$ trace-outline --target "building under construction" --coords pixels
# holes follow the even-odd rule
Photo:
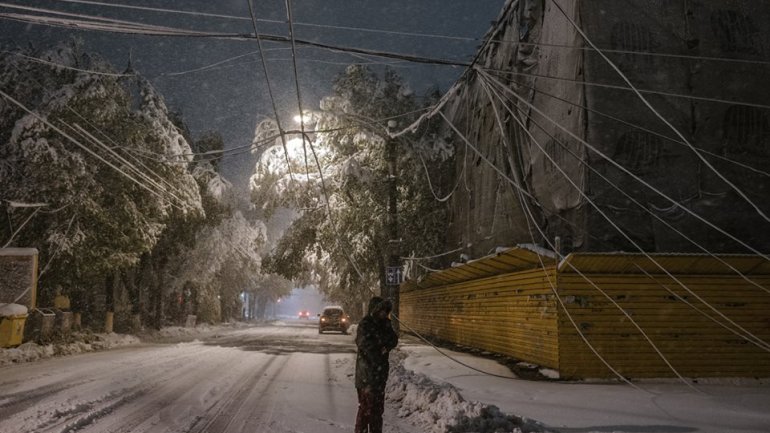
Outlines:
[[[472,68],[459,80],[442,111],[453,124],[446,127],[457,147],[456,175],[461,184],[452,198],[448,249],[471,244],[466,252],[472,257],[483,257],[496,247],[535,242],[555,249],[554,238],[560,237],[560,251],[615,251],[756,253],[770,251],[770,175],[765,171],[770,153],[770,85],[766,84],[770,73],[770,29],[758,25],[770,22],[770,3],[753,0],[728,0],[668,2],[657,0],[508,0],[498,21],[489,32]]]
[[[558,369],[562,377],[768,376],[770,363],[770,270],[766,253],[770,250],[770,175],[765,171],[770,153],[770,61],[770,28],[757,27],[770,21],[770,2],[731,0],[669,2],[658,0],[511,0],[488,34],[473,65],[445,96],[439,108],[456,145],[455,192],[451,199],[447,250],[464,249],[464,263],[401,285],[401,317],[417,333]]]

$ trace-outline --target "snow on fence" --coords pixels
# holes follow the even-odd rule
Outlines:
[[[702,255],[654,254],[651,259],[640,254],[605,253],[572,253],[559,263],[549,257],[519,247],[433,274],[420,282],[407,282],[401,287],[401,319],[410,327],[423,335],[508,356],[558,370],[562,378],[603,378],[615,376],[587,344],[623,376],[635,378],[676,376],[673,369],[687,377],[770,377],[770,291],[770,263],[761,257],[742,255],[707,256]]]

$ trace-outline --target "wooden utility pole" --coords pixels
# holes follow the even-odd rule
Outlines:
[[[389,257],[387,262],[386,283],[388,291],[388,297],[393,301],[393,313],[396,317],[400,317],[399,312],[401,271],[400,254],[400,240],[398,232],[397,189],[397,157],[396,140],[388,139],[386,146],[386,158],[388,165],[388,220],[387,225],[388,247],[388,253]],[[393,324],[394,329],[399,332],[399,322],[394,319]]]

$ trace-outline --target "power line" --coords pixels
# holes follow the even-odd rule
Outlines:
[[[108,25],[113,25],[117,29],[122,29],[126,31],[144,29],[149,32],[160,32],[174,30],[169,27],[159,26],[109,18],[98,16],[66,12],[49,9],[27,6],[11,4],[0,2],[0,7],[61,16],[68,17],[85,19],[85,21],[68,20],[51,16],[46,16],[22,14],[0,14],[0,16],[5,16],[13,20],[21,20],[38,18],[44,22],[65,24],[66,22],[70,25],[77,23],[96,28],[109,28]]]
[[[581,189],[557,163],[549,153],[542,146],[519,117],[514,114],[506,104],[505,106],[508,111],[541,152],[580,195],[606,220],[611,224],[614,229],[644,255],[688,292],[694,296],[705,305],[742,331],[746,332],[746,334],[740,334],[736,332],[737,335],[765,350],[770,351],[770,345],[738,325],[700,297],[678,280],[674,276],[647,253],[625,232],[609,218],[591,198]],[[743,274],[720,258],[717,260],[723,262],[745,280],[760,288],[766,292],[770,293],[768,289],[758,285],[750,280]],[[590,168],[593,168],[576,156],[571,149],[552,135],[548,134],[552,139],[556,140],[559,145],[573,155],[579,161],[584,165]],[[641,204],[600,174],[594,168],[591,172],[596,172],[609,184],[640,206]],[[587,281],[601,291],[598,287],[571,264],[569,265]],[[692,242],[713,257],[717,259],[717,256],[692,240]],[[545,132],[545,129],[535,122],[536,126]],[[687,236],[675,229],[679,234],[690,240]],[[524,113],[533,123],[535,121],[530,116]],[[504,103],[506,103],[498,93],[498,98]],[[545,117],[552,122],[556,123],[553,119]],[[546,237],[546,242],[550,242]],[[614,304],[614,300],[609,298]],[[629,318],[633,323],[633,318]]]
[[[178,188],[154,170],[149,167],[131,153],[126,151],[127,147],[118,145],[115,140],[79,113],[69,106],[66,107],[87,124],[96,130],[100,135],[114,144],[116,148],[120,148],[128,156],[139,165],[152,174],[159,180],[180,195],[183,195]],[[105,146],[107,150],[111,151],[114,149],[106,146]],[[181,203],[185,202],[175,195],[175,196]]]
[[[120,163],[127,167],[141,178],[148,182],[157,190],[165,193],[173,199],[176,199],[180,204],[184,204],[184,201],[175,194],[167,189],[143,171],[139,169],[93,135],[77,124],[72,125],[66,124],[72,129],[86,139],[96,144],[104,149],[116,159]]]
[[[457,182],[450,192],[444,197],[439,197],[437,193],[434,190],[430,176],[429,170],[421,153],[418,152],[418,155],[425,172],[428,185],[429,189],[435,200],[442,203],[445,202],[451,198],[459,186],[462,178],[458,176]],[[466,169],[464,165],[463,170]],[[461,175],[464,175],[464,171]]]
[[[517,86],[525,87],[536,92],[578,108],[584,109],[589,112],[644,132],[677,144],[684,145],[681,141],[632,122],[627,121],[615,116],[603,112],[590,107],[585,104],[580,104],[545,91],[535,86],[528,85],[522,82],[516,82]],[[770,173],[732,159],[707,150],[699,147],[700,151],[710,156],[724,161],[764,176],[770,177]]]
[[[632,87],[620,85],[615,85],[568,78],[545,75],[541,74],[507,71],[490,68],[479,68],[487,72],[493,72],[504,75],[528,77],[567,82],[573,83],[586,86],[628,91],[635,91]],[[738,105],[764,109],[770,109],[770,105],[750,102],[724,99],[684,94],[637,88],[638,93],[672,97],[689,100],[727,104]]]
[[[293,178],[289,160],[288,150],[283,128],[281,124],[280,117],[278,113],[277,106],[270,81],[269,74],[263,50],[262,41],[257,25],[257,21],[252,4],[252,0],[246,0],[248,4],[249,12],[256,39],[258,44],[261,63],[265,79],[270,100],[275,117],[275,121],[279,131],[283,147],[286,162],[290,178]]]
[[[766,342],[730,319],[690,289],[648,253],[635,241],[626,233],[597,205],[582,190],[562,169],[542,147],[541,151],[549,160],[553,165],[590,205],[620,234],[632,245],[637,249],[649,260],[653,263],[670,278],[686,291],[734,326],[745,333],[743,338],[763,349],[770,352],[770,345]],[[561,126],[549,116],[537,110],[539,114],[556,125]],[[514,93],[514,94],[521,102],[524,99]],[[578,274],[580,271],[570,264],[570,265]],[[539,146],[534,137],[530,135],[531,139]],[[528,134],[530,134],[523,124],[520,124]],[[549,242],[546,236],[546,241]]]
[[[630,55],[649,57],[659,57],[665,59],[677,59],[707,61],[760,65],[770,65],[770,61],[762,60],[731,58],[707,56],[701,56],[650,51],[639,51],[625,50],[606,48],[601,48],[601,51],[606,53]],[[516,41],[498,40],[492,39],[490,43],[505,44],[510,44],[526,46],[543,47],[592,52],[597,51],[592,47],[546,43],[540,42],[532,42]]]
[[[7,241],[1,248],[7,248],[13,241],[15,237],[34,216],[39,212],[42,207],[36,207],[35,209],[24,221],[16,230],[11,233],[10,237]]]
[[[105,163],[116,169],[126,176],[133,180],[146,189],[151,192],[156,191],[152,188],[158,188],[158,190],[167,194],[171,197],[179,201],[181,205],[185,205],[185,201],[167,190],[152,179],[145,173],[123,159],[118,155],[108,146],[97,139],[78,125],[74,126],[60,119],[60,122],[88,141],[94,142],[108,151],[108,153],[112,153],[117,160],[139,176],[148,180],[154,186],[149,188],[145,183],[135,179],[127,173],[110,164],[104,159],[87,147],[73,139],[52,125],[52,127],[66,138]],[[105,136],[104,132],[95,127],[85,118],[67,105],[66,108],[87,123],[92,126]],[[154,193],[165,202],[168,201],[170,205],[184,212],[183,208],[174,204],[173,200],[169,199],[156,192]],[[36,114],[32,113],[24,107],[20,107],[40,120],[40,117]],[[157,176],[165,183],[174,188],[160,176],[153,172]],[[37,79],[32,78],[39,86],[43,86]]]
[[[359,32],[378,33],[382,34],[431,38],[457,40],[462,41],[475,42],[481,40],[477,38],[416,32],[409,32],[367,28],[363,27],[331,25],[325,24],[302,22],[294,22],[296,26],[343,30]],[[130,5],[83,0],[57,0],[61,2],[94,5],[139,10],[206,17],[230,19],[235,20],[248,20],[248,18],[232,15],[218,14],[160,8],[145,7]],[[287,24],[278,20],[260,19],[258,21],[267,23],[280,24]]]
[[[0,17],[32,23],[72,28],[112,32],[138,34],[152,36],[197,37],[239,40],[246,40],[255,39],[279,43],[292,43],[292,38],[283,36],[268,34],[259,34],[255,29],[255,34],[218,33],[184,30],[169,27],[149,26],[140,23],[120,22],[131,24],[127,26],[117,26],[108,24],[74,20],[66,20],[29,15],[0,13]],[[365,49],[328,44],[299,39],[295,37],[293,44],[312,47],[350,54],[359,54],[405,61],[414,63],[461,67],[467,68],[474,64],[483,48],[479,50],[473,61],[469,62],[404,54],[384,51]],[[749,106],[757,108],[770,109],[770,105],[755,103],[679,94],[654,90],[638,89],[633,86],[621,86],[541,75],[498,70],[490,68],[484,70],[516,75],[529,76],[555,80],[568,81],[591,86],[633,91],[640,93],[674,97],[691,100]],[[452,96],[457,89],[453,86],[444,96],[448,98]],[[455,84],[459,84],[467,74],[467,70]],[[442,98],[437,105],[442,105],[447,101]],[[396,136],[409,131],[405,130],[395,134]],[[423,120],[418,120],[418,124]]]
[[[770,261],[770,257],[725,231],[681,204],[662,191],[656,188],[646,181],[612,159],[599,149],[586,141],[567,128],[555,121],[555,125],[571,137],[579,142],[627,175],[664,198],[678,208],[691,215],[700,221],[739,244],[748,250]],[[524,104],[544,118],[548,118],[547,114],[525,99],[520,96],[490,75],[481,70],[477,69],[480,74],[493,82],[496,82],[507,93],[511,94]]]
[[[591,284],[598,290],[628,317],[633,324],[638,329],[664,361],[680,379],[690,386],[691,386],[677,371],[669,362],[634,319],[608,295],[589,279],[573,266],[571,267],[577,272],[587,281]],[[567,315],[568,315],[578,333],[580,334],[584,341],[605,364],[611,370],[616,373],[616,375],[622,379],[626,379],[617,373],[614,369],[596,350],[585,337],[575,323],[566,307],[562,303],[562,307]],[[450,127],[466,141],[468,141],[452,123],[442,112],[438,112],[441,116],[450,126]],[[576,189],[581,190],[578,186],[574,184],[566,173],[564,173],[555,161],[551,160],[551,161],[568,181],[570,181]],[[504,136],[506,133],[499,115],[496,115],[497,123],[501,127],[501,132]],[[522,128],[529,134],[528,130],[518,117],[511,113]],[[552,248],[554,248],[545,233],[541,231],[541,235]],[[484,89],[488,92],[488,96],[491,102],[490,89],[482,82]],[[519,195],[521,203],[524,208],[528,209],[528,207],[523,201],[523,196]],[[517,184],[513,184],[517,187],[517,191],[521,192],[524,190]],[[558,294],[552,284],[551,285],[554,293],[557,298],[559,298]],[[530,137],[537,145],[537,141],[530,133]],[[531,232],[531,227],[528,218],[527,223],[530,228],[530,234]],[[540,258],[541,264],[545,271],[545,267],[542,262],[542,258]],[[549,157],[544,149],[540,150]],[[494,102],[492,104],[494,110],[495,109]],[[531,234],[533,242],[535,242],[534,238]]]
[[[94,137],[78,125],[73,126],[65,122],[65,126],[67,126],[82,137],[95,143],[114,155],[124,164],[141,177],[145,178],[158,189],[168,194],[182,204],[185,202],[175,194],[167,190],[144,172],[140,170],[124,159],[123,159],[109,147]],[[95,75],[112,77],[116,78],[131,77],[135,77],[137,74],[115,74],[70,67],[68,65],[47,61],[19,53],[6,51],[7,53],[16,55],[29,61],[37,62],[57,68],[62,68]],[[97,127],[67,104],[66,108],[86,123],[90,125],[106,138],[116,144],[113,140]],[[176,188],[158,174],[151,170],[140,161],[136,161],[148,170],[163,182],[167,184],[170,188],[174,189]],[[43,86],[40,82],[33,78],[38,85]]]
[[[770,290],[760,285],[747,277],[736,268],[728,262],[712,252],[687,235],[676,228],[664,219],[649,209],[636,199],[613,182],[578,155],[563,142],[551,133],[535,119],[524,110],[518,107],[514,104],[510,104],[516,109],[518,113],[526,117],[528,121],[532,123],[552,140],[569,153],[582,165],[588,169],[595,175],[647,213],[671,230],[688,241],[702,251],[732,270],[740,276],[746,281],[764,291],[770,293]],[[507,111],[513,116],[517,116],[506,103],[511,99],[505,98],[482,81],[482,85],[489,89],[505,106]]]
[[[77,4],[91,5],[136,10],[140,10],[154,12],[170,13],[174,14],[227,19],[249,21],[251,19],[244,17],[231,15],[210,13],[205,12],[187,11],[175,9],[162,8],[132,5],[116,3],[107,3],[98,1],[80,0],[58,0],[59,2]],[[276,20],[269,20],[261,19],[258,21],[283,24],[283,22]]]
[[[118,22],[114,23],[97,22],[86,20],[71,19],[24,14],[0,13],[0,18],[29,23],[82,30],[88,30],[149,36],[185,37],[192,38],[207,38],[244,41],[259,38],[266,41],[282,43],[291,43],[291,39],[285,36],[270,34],[248,34],[187,30],[164,26],[154,26],[137,23]],[[349,53],[361,54],[414,62],[416,63],[467,67],[471,63],[452,60],[427,57],[336,45],[295,38],[295,44]]]
[[[564,10],[558,1],[554,0],[554,4],[557,8],[589,45],[593,47],[596,51],[605,61],[623,80],[632,90],[649,110],[678,136],[695,154],[706,166],[749,204],[761,217],[770,223],[770,219],[759,206],[755,203],[736,185],[728,179],[710,163],[695,146],[694,147],[684,135],[655,108],[633,84],[629,78],[620,70],[618,66],[607,57],[601,50],[596,47],[592,41],[580,27]]]
[[[200,67],[184,71],[170,72],[160,74],[157,76],[162,77],[177,76],[214,69],[219,69],[215,67],[234,61],[238,59],[256,54],[259,54],[260,50],[258,50],[235,56]],[[289,48],[269,48],[264,51],[276,51],[285,50]],[[250,61],[233,65],[228,65],[228,66],[246,65],[254,62]]]
[[[74,144],[94,157],[147,191],[163,200],[167,200],[164,196],[159,193],[138,180],[110,162],[106,160],[95,152],[72,137],[61,129],[51,123],[47,120],[31,110],[21,103],[0,89],[0,96],[1,96],[34,117],[41,122],[61,135]],[[172,202],[172,206],[176,206]]]
[[[249,35],[244,35],[228,33],[218,33],[187,30],[161,26],[157,26],[106,19],[101,18],[95,21],[91,16],[87,20],[61,18],[53,16],[46,16],[12,13],[0,13],[0,18],[21,22],[80,30],[89,30],[116,33],[150,36],[185,37],[214,38],[242,40],[252,39]]]
[[[582,331],[574,320],[569,312],[565,307],[551,279],[541,258],[539,258],[542,267],[546,276],[546,279],[549,283],[556,298],[562,305],[565,312],[576,330],[589,348],[600,360],[608,368],[620,379],[635,388],[640,389],[621,374],[605,359],[587,339]],[[502,173],[499,170],[492,162],[487,159],[482,157],[485,162],[512,184],[519,193],[520,203],[523,199],[522,195],[530,195],[517,182],[510,179]],[[457,127],[445,116],[442,111],[438,111],[438,114],[463,141],[472,148],[475,149],[466,136],[461,133]],[[528,209],[527,205],[522,203],[523,209]],[[534,236],[532,236],[533,244],[536,244]],[[545,234],[541,230],[541,235],[546,238]],[[529,227],[529,219],[525,218]],[[530,215],[533,221],[535,216]]]
[[[83,69],[70,66],[55,62],[50,61],[27,55],[17,52],[2,50],[0,52],[15,56],[20,57],[29,61],[64,69],[98,75],[113,77],[133,77],[135,74],[128,74],[114,73],[92,70]]]
[[[309,171],[307,157],[306,140],[307,136],[305,133],[305,113],[303,109],[298,70],[297,63],[297,54],[294,29],[293,24],[293,18],[291,0],[285,0],[285,4],[289,28],[289,33],[291,41],[291,55],[292,65],[299,117],[300,128],[302,136],[302,141],[304,160],[306,170],[306,174],[309,181]]]
[[[541,42],[530,42],[492,38],[483,38],[431,33],[401,31],[355,26],[347,26],[305,22],[295,20],[293,24],[297,27],[306,27],[390,35],[451,40],[467,42],[483,42],[488,39],[490,44],[504,44],[528,46],[558,48],[568,50],[595,51],[592,47],[545,43]],[[249,19],[241,16],[163,8],[149,7],[84,0],[57,0],[66,3],[82,4],[138,10],[194,16],[218,18],[243,21]],[[601,48],[605,53],[622,54],[630,54],[634,55],[709,61],[766,65],[770,65],[770,61],[707,56],[701,56],[650,51],[636,51],[605,48]],[[263,19],[258,19],[259,22],[284,25],[285,22],[278,20]]]
[[[461,247],[452,250],[437,254],[429,256],[421,257],[405,257],[402,259],[412,261],[426,260],[430,260],[441,257],[459,252],[464,250],[465,248],[466,247]]]
[[[75,212],[72,216],[63,235],[64,239],[58,246],[47,262],[37,276],[38,282],[48,269],[54,259],[58,254],[61,250],[63,245],[66,240],[72,225],[74,221],[78,214]],[[31,289],[27,288],[27,289],[13,301],[16,303]]]

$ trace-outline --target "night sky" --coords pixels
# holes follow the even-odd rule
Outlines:
[[[125,68],[131,55],[134,69],[150,79],[164,96],[170,108],[181,113],[195,136],[212,129],[222,135],[228,148],[249,144],[257,121],[267,116],[273,117],[256,42],[205,38],[130,35],[88,31],[78,31],[1,19],[0,36],[4,44],[45,46],[74,36],[83,39],[87,50],[100,53],[120,69]],[[296,38],[331,44],[467,62],[472,58],[484,35],[502,8],[504,0],[388,0],[293,0],[292,7]],[[0,12],[42,15],[43,12],[14,9],[7,5],[18,5],[201,31],[232,33],[253,33],[247,0],[203,0],[163,1],[155,0],[94,2],[75,0],[17,1],[0,3]],[[303,109],[317,109],[319,98],[329,93],[331,81],[349,63],[391,63],[418,94],[433,85],[445,90],[463,72],[460,67],[423,65],[370,57],[359,57],[316,48],[298,47],[298,67]],[[263,42],[271,83],[282,120],[288,127],[298,110],[292,65],[290,44]],[[288,36],[286,4],[283,0],[261,0],[253,4],[260,32]],[[244,187],[246,178],[254,167],[251,158],[242,154],[224,159],[223,172],[239,187]],[[108,5],[123,5],[232,16],[218,17],[113,7]],[[315,25],[384,30],[392,33],[321,27]],[[433,37],[396,34],[392,32],[402,32],[449,36]]]

